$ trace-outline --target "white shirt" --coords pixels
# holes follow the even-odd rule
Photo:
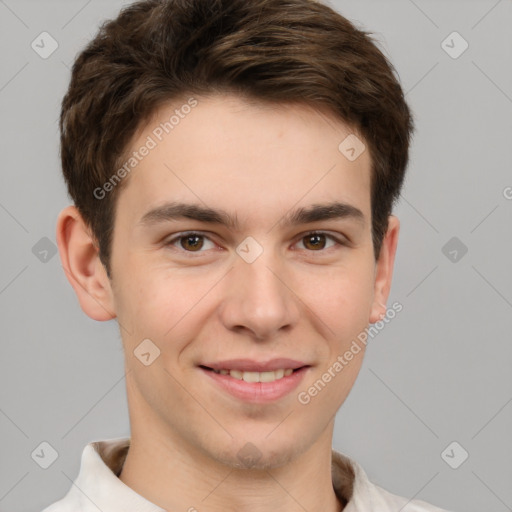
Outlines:
[[[130,488],[118,478],[128,451],[131,438],[117,438],[89,443],[82,452],[80,472],[66,496],[43,510],[43,512],[115,512],[167,512],[149,501]],[[332,455],[332,481],[335,492],[342,503],[346,503],[342,512],[448,512],[420,500],[411,500],[393,494],[370,482],[360,465],[346,456],[333,450]]]

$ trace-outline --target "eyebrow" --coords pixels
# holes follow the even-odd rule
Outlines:
[[[221,209],[214,209],[200,205],[177,202],[169,202],[150,210],[144,214],[138,223],[140,225],[149,226],[163,222],[184,219],[190,219],[205,223],[222,225],[233,231],[239,231],[238,218]],[[308,207],[299,208],[287,213],[278,223],[284,227],[310,223],[325,220],[352,219],[364,225],[365,218],[363,212],[358,208],[347,203],[335,201],[329,203],[312,205]]]

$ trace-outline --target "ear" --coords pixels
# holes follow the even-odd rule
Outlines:
[[[394,262],[397,247],[400,225],[399,219],[394,216],[389,216],[388,221],[388,228],[382,243],[380,254],[376,263],[375,272],[374,295],[369,322],[374,323],[380,320],[385,316],[386,310],[386,304],[390,291],[392,279]]]
[[[78,298],[81,308],[90,318],[100,321],[110,320],[116,317],[112,290],[110,282],[105,269],[99,257],[99,249],[96,244],[90,229],[86,224],[75,206],[69,206],[60,212],[57,222],[56,238],[62,265],[66,275]]]

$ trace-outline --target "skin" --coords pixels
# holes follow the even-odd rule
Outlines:
[[[57,237],[62,264],[84,312],[96,321],[116,318],[120,324],[125,356],[127,392],[131,427],[131,445],[120,479],[144,497],[166,510],[235,511],[341,511],[331,480],[331,450],[335,414],[353,386],[361,366],[364,349],[306,406],[298,402],[297,393],[308,389],[347,350],[360,332],[383,316],[390,288],[400,221],[392,215],[377,262],[373,251],[371,231],[370,158],[368,149],[351,163],[337,147],[352,130],[327,112],[300,105],[271,106],[248,101],[230,94],[196,97],[198,105],[132,170],[117,200],[111,261],[112,279],[108,279],[92,235],[73,205],[60,212]],[[267,404],[247,403],[225,393],[197,366],[202,363],[242,357],[261,361],[286,356],[311,365],[298,388],[279,400]],[[171,200],[222,209],[238,218],[239,229],[187,219],[169,220],[149,225],[139,222],[146,212]],[[340,200],[362,211],[362,218],[338,218],[290,226],[278,223],[293,209]],[[179,102],[160,107],[148,124],[140,127],[129,150],[137,150],[159,123],[169,119]],[[160,349],[160,356],[146,367],[132,353],[143,339],[149,339]],[[250,235],[264,250],[253,263],[246,263],[235,250]],[[237,454],[249,442],[256,446],[261,456],[254,467],[244,467]],[[204,236],[199,252],[182,240],[168,241],[181,232],[195,230]],[[314,229],[346,241],[340,246],[328,236],[315,239],[305,236]]]

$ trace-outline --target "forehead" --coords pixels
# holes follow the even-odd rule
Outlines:
[[[346,147],[359,139],[361,145],[355,149],[361,151],[363,142],[350,127],[336,119],[325,110],[317,110],[303,104],[273,104],[250,101],[234,95],[221,94],[208,97],[187,97],[162,106],[138,132],[129,149],[128,156],[138,152],[137,161],[119,198],[120,207],[128,207],[131,216],[140,218],[150,207],[170,201],[195,202],[241,213],[249,209],[252,217],[268,212],[270,218],[297,204],[305,205],[334,200],[352,204],[364,212],[370,213],[370,156],[368,150],[363,150],[355,160],[347,158]]]

